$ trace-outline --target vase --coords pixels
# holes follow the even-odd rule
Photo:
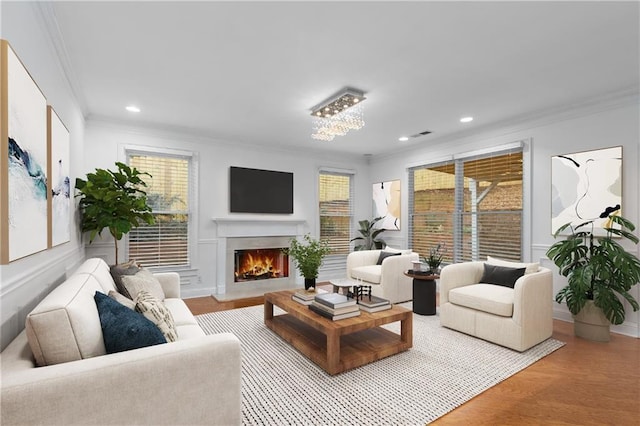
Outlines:
[[[573,315],[574,321],[574,334],[578,337],[593,341],[602,342],[608,342],[610,339],[610,322],[606,317],[601,309],[595,305],[592,300],[587,300],[587,302],[577,315]]]
[[[314,278],[304,278],[305,291],[306,290],[308,290],[313,287],[314,289],[316,284],[316,279]]]

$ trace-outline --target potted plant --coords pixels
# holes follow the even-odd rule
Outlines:
[[[296,239],[292,239],[290,243],[290,247],[282,250],[287,254],[293,258],[299,271],[305,280],[305,289],[315,288],[315,282],[318,275],[318,271],[323,261],[323,257],[331,252],[329,245],[327,240],[320,241],[312,238],[309,233],[304,236],[304,242],[300,242]]]
[[[443,243],[438,243],[437,246],[431,248],[429,252],[429,256],[425,257],[421,257],[421,260],[428,265],[428,271],[426,271],[432,275],[436,275],[439,274],[444,254],[446,251],[446,245]]]
[[[603,237],[594,236],[594,220],[589,220],[573,228],[570,223],[564,225],[557,230],[554,237],[567,228],[571,228],[571,235],[565,240],[554,243],[547,252],[547,256],[558,266],[560,274],[568,278],[568,284],[557,293],[555,299],[559,303],[566,301],[568,308],[574,317],[574,332],[577,336],[598,341],[609,341],[609,324],[622,324],[625,319],[625,308],[620,297],[628,302],[635,312],[639,309],[638,303],[628,291],[640,281],[640,259],[626,251],[613,237],[620,237],[637,244],[639,240],[632,232],[636,229],[630,221],[618,215],[607,212],[600,217],[609,217],[609,222],[604,228],[607,234]],[[620,229],[613,228],[617,224]]]
[[[147,203],[147,193],[140,188],[147,186],[141,177],[149,174],[130,167],[120,162],[116,162],[117,171],[98,169],[93,173],[88,173],[86,180],[80,178],[76,179],[75,187],[78,191],[79,203],[81,214],[81,232],[89,232],[89,240],[90,244],[106,227],[114,238],[115,246],[115,263],[118,264],[118,241],[134,227],[138,227],[140,220],[150,225],[155,222],[151,208]]]
[[[377,217],[370,221],[365,219],[358,222],[360,227],[358,231],[361,235],[350,240],[350,242],[355,241],[363,241],[359,244],[355,245],[354,251],[381,249],[386,246],[386,242],[377,236],[385,230],[383,229],[374,229],[375,224],[383,218],[381,217]]]

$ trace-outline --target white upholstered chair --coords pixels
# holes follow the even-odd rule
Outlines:
[[[518,351],[524,351],[550,337],[553,331],[552,312],[552,274],[549,269],[533,264],[511,264],[517,266],[528,265],[527,273],[516,280],[513,288],[481,282],[484,271],[484,262],[469,262],[449,265],[443,268],[440,277],[440,315],[441,325]],[[496,260],[495,264],[509,265],[510,262]]]
[[[388,248],[384,250],[370,250],[356,251],[349,254],[347,258],[347,276],[352,279],[362,280],[364,285],[371,285],[373,295],[386,299],[393,303],[405,302],[412,299],[412,278],[404,275],[405,271],[412,269],[412,261],[419,261],[419,255],[410,250],[392,251]],[[383,251],[392,255],[384,258],[379,265],[378,261]]]

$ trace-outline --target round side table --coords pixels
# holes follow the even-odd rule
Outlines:
[[[422,315],[436,315],[436,284],[435,280],[439,279],[439,275],[432,275],[416,274],[410,270],[403,273],[407,276],[413,278],[413,312]]]

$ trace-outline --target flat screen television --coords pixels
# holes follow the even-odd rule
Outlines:
[[[293,214],[293,173],[246,168],[230,166],[230,212],[237,213]]]

